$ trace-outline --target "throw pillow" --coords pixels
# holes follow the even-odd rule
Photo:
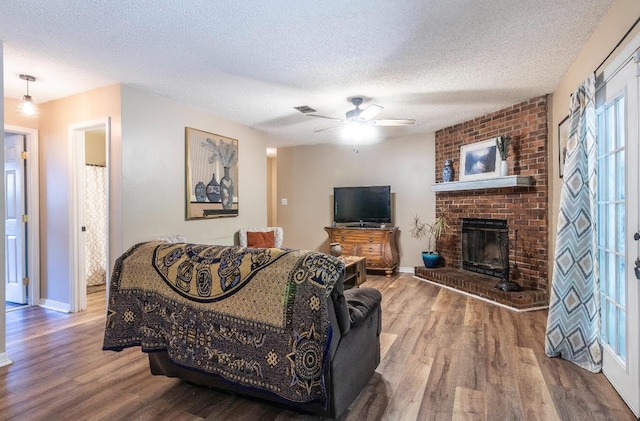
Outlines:
[[[273,231],[261,232],[255,232],[247,231],[247,246],[250,248],[273,248],[275,245],[275,235]]]

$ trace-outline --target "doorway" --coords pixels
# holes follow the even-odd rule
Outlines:
[[[70,152],[72,172],[71,183],[71,199],[70,250],[72,274],[70,286],[71,290],[71,312],[87,310],[87,294],[108,290],[109,268],[108,246],[109,242],[109,165],[110,121],[108,117],[96,120],[69,125]]]
[[[104,127],[98,129],[85,131],[85,184],[84,189],[85,243],[85,259],[87,294],[95,293],[106,290],[106,269],[108,263],[106,257],[107,240],[106,236],[107,222],[107,208],[106,203],[107,195],[106,188],[107,184],[106,151],[106,135]]]
[[[7,311],[39,303],[39,264],[38,163],[38,130],[6,125],[4,129],[4,148],[5,156],[4,171],[5,193],[5,259],[6,263],[5,282],[5,301]]]
[[[640,35],[634,40],[604,72],[597,88],[596,105],[598,155],[597,228],[598,263],[600,274],[600,303],[601,339],[603,346],[603,362],[602,371],[636,416],[640,415],[640,339],[637,327],[640,322],[638,280],[640,276],[639,245],[640,217],[638,210],[640,199],[640,175],[637,164],[640,158],[639,137],[639,87],[637,66],[639,61]]]

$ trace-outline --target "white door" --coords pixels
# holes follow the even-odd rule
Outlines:
[[[639,255],[640,224],[639,215],[639,166],[640,160],[638,130],[638,88],[637,65],[627,51],[626,58],[621,54],[619,64],[610,66],[604,75],[605,84],[597,91],[598,170],[598,221],[597,225],[598,239],[598,261],[600,273],[601,335],[603,346],[603,372],[637,417],[640,413],[639,316],[638,280],[635,274],[635,262]]]
[[[27,303],[26,286],[23,282],[25,263],[25,251],[24,244],[26,226],[22,219],[25,207],[23,191],[24,185],[24,163],[22,157],[22,153],[24,149],[24,136],[6,133],[4,143],[5,164],[4,169],[5,193],[5,257],[6,261],[5,274],[6,301],[23,304]]]

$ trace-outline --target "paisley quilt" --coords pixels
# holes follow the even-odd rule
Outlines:
[[[166,350],[172,362],[181,366],[216,375],[247,388],[262,390],[287,403],[325,403],[326,396],[323,376],[331,334],[326,300],[344,269],[343,263],[329,255],[308,251],[280,249],[252,249],[239,247],[149,242],[134,246],[117,260],[111,280],[103,349],[119,351],[127,347],[139,346],[146,352]]]

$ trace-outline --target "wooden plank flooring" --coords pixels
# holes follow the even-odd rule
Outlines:
[[[453,292],[403,274],[390,278],[368,275],[366,285],[379,289],[383,295],[382,361],[373,377],[342,420],[630,420],[636,419],[602,374],[589,373],[564,360],[547,358],[544,354],[544,334],[547,312],[518,313]],[[149,372],[146,355],[134,348],[118,353],[101,350],[105,317],[105,293],[99,292],[88,296],[89,311],[77,314],[62,314],[36,307],[7,312],[7,351],[14,364],[0,369],[0,420],[311,420],[316,418],[283,407],[199,387],[175,379],[153,376]]]

